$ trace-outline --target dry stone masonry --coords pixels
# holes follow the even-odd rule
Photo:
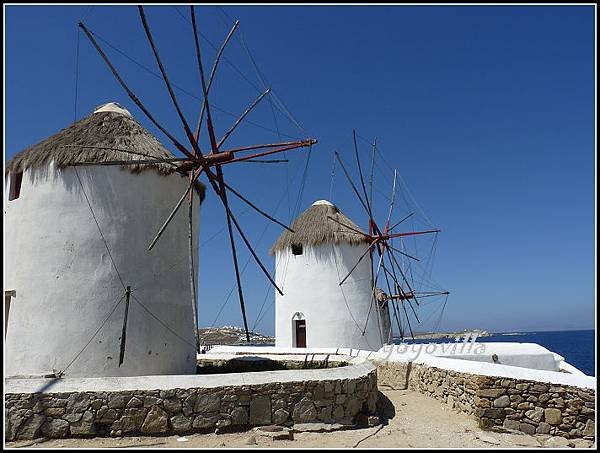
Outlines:
[[[373,414],[376,408],[377,396],[377,383],[376,370],[372,369],[369,373],[353,379],[347,379],[273,383],[242,386],[139,391],[51,393],[11,393],[5,395],[5,434],[8,441],[19,439],[137,435],[167,435],[203,432],[255,425],[289,425],[308,422],[347,423],[356,419],[359,414]]]
[[[455,409],[474,416],[482,428],[490,428],[497,426],[530,434],[547,434],[569,438],[584,438],[593,439],[595,434],[595,390],[576,387],[513,379],[484,376],[452,371],[410,362],[383,362],[378,365],[378,384],[403,389],[409,388],[443,401]]]

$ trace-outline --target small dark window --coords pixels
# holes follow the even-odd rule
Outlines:
[[[292,244],[292,254],[295,255],[302,255],[303,253],[303,248],[302,244]]]
[[[19,198],[21,189],[22,180],[23,172],[19,172],[15,173],[10,173],[10,184],[9,201]]]

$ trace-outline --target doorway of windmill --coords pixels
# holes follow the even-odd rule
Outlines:
[[[296,348],[306,348],[306,324],[305,320],[295,320],[295,328]]]

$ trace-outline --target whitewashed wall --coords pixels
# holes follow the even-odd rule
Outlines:
[[[87,204],[73,168],[58,170],[51,166],[24,172],[20,198],[11,201],[4,200],[5,216],[5,290],[16,290],[9,314],[5,347],[5,375],[43,375],[62,370],[81,350],[106,318],[124,291]],[[181,340],[153,318],[133,299],[130,304],[124,365],[118,367],[120,340],[125,304],[121,304],[100,332],[66,372],[65,376],[122,376],[194,373],[195,367],[193,321],[188,268],[188,214],[186,202],[153,250],[147,253],[148,245],[188,184],[188,180],[177,175],[162,176],[151,169],[135,175],[119,167],[78,167],[79,174],[124,283],[134,289],[133,294],[159,318],[186,341]],[[194,209],[194,230],[198,231],[199,201],[196,195]]]
[[[323,244],[316,247],[304,246],[303,255],[294,256],[290,250],[279,251],[276,255],[276,281],[284,293],[283,297],[276,292],[276,347],[287,348],[296,346],[293,320],[295,313],[302,313],[306,322],[306,347],[311,348],[319,347],[350,348],[377,351],[382,345],[375,302],[368,316],[371,301],[370,260],[366,256],[341,287],[339,283],[357,261],[367,245],[354,246],[347,244]],[[365,336],[361,335],[366,324]]]

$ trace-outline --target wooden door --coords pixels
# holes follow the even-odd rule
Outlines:
[[[305,320],[296,320],[295,323],[296,343],[296,347],[301,348],[305,348],[306,346],[306,325]]]

